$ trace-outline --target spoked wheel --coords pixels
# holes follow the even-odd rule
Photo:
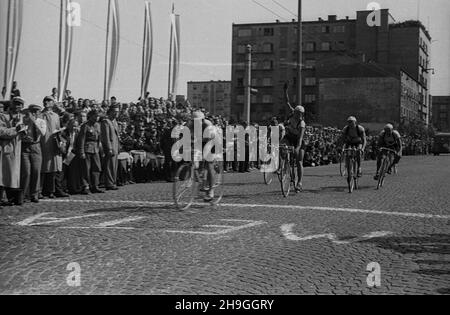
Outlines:
[[[175,203],[176,207],[180,210],[186,210],[191,207],[198,193],[198,179],[195,178],[195,171],[193,165],[189,164],[183,164],[178,170],[176,174],[174,183],[173,188],[173,196]]]
[[[352,166],[349,166],[347,174],[347,179],[349,191],[349,193],[353,193],[355,187],[354,184],[354,178],[352,170]],[[349,164],[351,163],[353,162],[349,162]]]
[[[214,168],[216,181],[214,189],[214,197],[210,204],[212,204],[216,206],[220,204],[221,200],[223,199],[224,193],[225,184],[224,179],[223,163],[221,162],[215,162]]]
[[[291,167],[289,161],[285,159],[282,160],[280,179],[281,177],[281,187],[283,195],[286,199],[288,197],[290,192],[292,180],[291,177],[292,173],[291,172]]]
[[[380,171],[378,182],[377,189],[379,189],[383,187],[386,174],[387,170],[387,160],[385,159],[383,159],[382,164]]]

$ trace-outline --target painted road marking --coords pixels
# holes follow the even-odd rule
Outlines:
[[[261,221],[239,220],[233,220],[225,219],[220,221],[226,222],[247,223],[239,226],[223,225],[203,225],[202,228],[218,228],[218,230],[213,232],[199,231],[166,230],[165,232],[168,233],[190,234],[199,235],[216,236],[223,235],[254,227],[266,224],[266,222]]]
[[[48,215],[53,213],[54,212],[50,212],[46,213],[42,213],[31,217],[24,220],[20,222],[16,223],[16,225],[23,226],[34,226],[45,225],[49,224],[66,222],[67,221],[93,217],[103,216],[105,214],[94,214],[79,216],[62,218],[50,217],[45,217]],[[44,220],[42,219],[47,220],[42,222],[36,222],[35,224],[35,221],[40,220]]]
[[[428,219],[437,219],[448,220],[450,219],[450,215],[441,215],[418,213],[395,212],[360,209],[341,208],[329,207],[304,206],[286,205],[260,204],[228,204],[224,203],[219,205],[223,207],[230,207],[247,209],[262,208],[267,208],[289,210],[310,210],[328,212],[340,212],[364,214],[377,215],[397,216],[402,217]],[[118,201],[96,200],[45,200],[42,202],[55,203],[81,203],[104,204],[128,204],[140,206],[164,206],[173,207],[173,202],[162,202],[140,201]],[[194,206],[204,206],[206,203],[195,203]]]
[[[125,223],[139,221],[147,218],[145,217],[130,217],[122,219],[116,220],[101,223],[95,226],[92,227],[94,228],[108,228]]]
[[[367,240],[374,238],[380,238],[393,235],[394,233],[390,232],[382,231],[373,232],[347,241],[340,241],[337,236],[333,233],[312,235],[300,237],[296,235],[292,232],[293,228],[297,225],[293,224],[286,224],[280,227],[283,235],[287,240],[294,241],[310,241],[310,240],[326,238],[336,244],[341,245],[346,245]]]

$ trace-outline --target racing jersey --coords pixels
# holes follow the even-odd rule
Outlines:
[[[384,129],[380,134],[378,140],[378,146],[392,149],[399,150],[401,146],[401,137],[398,131],[394,130],[389,136]]]
[[[360,145],[364,143],[365,130],[363,126],[357,124],[356,128],[352,128],[349,126],[344,127],[344,128],[342,132],[343,137],[343,141],[345,145]]]
[[[285,129],[286,130],[286,134],[292,137],[300,138],[302,130],[306,128],[306,124],[304,120],[299,119],[295,119],[295,117],[293,116],[291,116],[288,121],[287,125]]]

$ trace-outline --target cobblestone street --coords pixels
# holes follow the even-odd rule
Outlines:
[[[45,200],[38,204],[27,205],[0,209],[0,294],[317,294],[450,294],[450,237],[449,230],[450,208],[450,156],[404,157],[399,168],[399,174],[388,177],[385,187],[379,191],[375,190],[374,162],[365,163],[360,190],[348,195],[345,179],[339,176],[339,165],[306,169],[303,193],[283,198],[278,180],[266,187],[261,173],[227,174],[224,204],[215,208],[200,203],[181,213],[172,206],[172,184],[160,183],[133,185],[105,195],[75,196],[71,199]],[[381,287],[369,288],[367,265],[374,262],[381,266]],[[72,288],[66,280],[71,272],[66,269],[70,263],[78,263],[81,269],[81,286]]]

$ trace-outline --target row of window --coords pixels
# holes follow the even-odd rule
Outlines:
[[[315,102],[316,100],[316,95],[314,94],[305,94],[305,98],[304,102],[307,104],[311,104]],[[272,95],[263,95],[262,98],[262,103],[266,104],[271,103],[273,103],[273,99]],[[237,98],[237,103],[241,104],[245,102],[245,96],[243,95],[238,95]],[[251,102],[254,103],[258,103],[258,96],[256,95],[252,95],[251,98]]]
[[[257,78],[253,78],[251,83],[252,87],[256,87],[261,86],[261,82],[263,87],[268,87],[273,86],[273,83],[272,78],[262,78],[264,79]],[[316,77],[305,77],[304,81],[304,85],[307,86],[316,86],[317,82]],[[239,87],[243,87],[244,85],[244,78],[238,78],[237,81],[237,86]],[[294,77],[294,85],[296,85],[296,80]]]
[[[308,52],[323,51],[329,51],[333,50],[331,42],[321,42],[319,46],[314,42],[307,42],[303,45],[304,51]],[[261,46],[256,46],[253,50],[254,53],[262,52],[263,53],[274,53],[274,45],[271,43],[265,43]],[[334,50],[341,50],[345,49],[345,41],[339,41],[334,43]],[[247,51],[246,45],[238,45],[238,54],[245,54]],[[423,60],[420,60],[421,65]],[[425,68],[425,63],[424,66]]]
[[[326,25],[325,25],[317,27],[315,26],[306,27],[304,28],[304,32],[319,32],[327,34],[332,33],[345,33],[346,29],[346,25],[332,25],[334,26]],[[253,36],[253,29],[249,28],[245,29],[239,29],[238,32],[238,37],[249,37]],[[275,35],[275,33],[274,28],[263,28],[262,32],[263,36],[271,37]],[[297,29],[295,29],[295,34],[297,31]]]

